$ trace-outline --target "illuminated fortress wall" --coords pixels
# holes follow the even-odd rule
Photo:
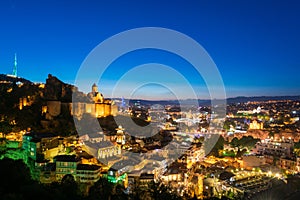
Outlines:
[[[92,92],[88,93],[87,96],[90,100],[90,102],[75,102],[63,103],[60,101],[47,101],[47,105],[42,107],[42,113],[45,113],[47,117],[45,118],[49,119],[53,119],[53,117],[56,117],[65,111],[70,112],[72,116],[73,115],[79,118],[81,118],[83,114],[87,113],[92,115],[96,117],[106,117],[111,115],[115,116],[118,112],[118,107],[114,102],[114,101],[108,99],[104,99],[103,95],[102,94],[98,92],[98,87],[94,84],[92,88]],[[22,98],[22,105],[24,104],[23,102],[27,103]]]

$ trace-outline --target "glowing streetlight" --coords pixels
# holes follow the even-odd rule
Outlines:
[[[268,176],[271,176],[272,174],[272,172],[270,171],[268,171]]]

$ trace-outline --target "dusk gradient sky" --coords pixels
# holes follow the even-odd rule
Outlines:
[[[81,64],[90,51],[107,38],[125,30],[142,27],[162,27],[175,30],[187,35],[195,40],[204,47],[217,66],[222,76],[225,86],[227,97],[240,96],[283,95],[300,95],[300,2],[296,0],[247,0],[243,1],[237,0],[218,1],[184,0],[161,1],[135,0],[39,0],[1,0],[0,5],[0,73],[12,73],[14,53],[18,54],[18,75],[27,79],[38,82],[44,82],[49,73],[68,83],[73,83],[77,72]],[[107,83],[113,83],[127,70],[134,66],[154,62],[159,63],[173,67],[186,76],[192,85],[206,93],[205,86],[201,77],[193,76],[193,71],[189,63],[183,59],[170,53],[156,50],[146,50],[129,53],[114,62],[104,77],[104,84],[98,87],[105,95],[112,86]],[[199,93],[199,97],[207,98],[206,94]]]

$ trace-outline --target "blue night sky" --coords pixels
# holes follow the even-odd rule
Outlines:
[[[165,0],[159,1],[135,0],[47,0],[41,1],[25,0],[1,0],[0,5],[0,73],[12,73],[14,53],[18,54],[18,75],[27,79],[37,82],[44,82],[49,73],[68,83],[74,83],[77,72],[86,56],[101,42],[110,37],[125,30],[142,27],[162,27],[178,31],[192,38],[202,45],[214,61],[220,72],[225,86],[227,97],[240,96],[283,95],[300,95],[300,5],[299,1],[265,0],[190,1]],[[210,98],[205,85],[200,75],[196,74],[191,65],[185,60],[169,52],[158,50],[145,49],[132,52],[122,56],[111,64],[101,79],[99,89],[106,96],[110,96],[111,91],[116,83],[127,71],[136,66],[148,63],[159,63],[174,68],[184,76],[194,88],[199,98]],[[149,84],[135,91],[133,95],[150,99],[161,98],[174,98],[174,94],[167,88],[154,84]],[[184,84],[163,73],[159,75],[178,88],[184,88]],[[118,95],[127,97],[126,84],[130,85],[137,77],[130,76],[123,82],[124,90]],[[178,98],[188,98],[189,94],[183,95]]]

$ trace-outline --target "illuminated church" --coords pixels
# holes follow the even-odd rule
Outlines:
[[[48,88],[48,96],[51,95],[48,98],[47,105],[42,106],[42,112],[45,116],[45,119],[50,120],[57,116],[61,114],[62,109],[69,110],[72,115],[80,119],[84,114],[90,114],[98,118],[102,117],[106,117],[111,115],[113,116],[117,115],[118,107],[113,100],[109,99],[105,99],[102,94],[98,90],[97,84],[93,84],[92,91],[87,94],[81,93],[84,98],[79,101],[67,102],[63,102],[59,99],[57,99],[57,96],[53,95],[54,91],[59,91],[59,84],[61,87],[61,93],[67,96],[66,91],[71,91],[70,87],[74,86],[64,84],[55,77],[49,75],[47,81],[49,85],[55,85],[53,86],[45,86],[50,88]],[[22,103],[27,102],[22,99]]]
[[[261,122],[256,121],[258,120],[253,120],[249,125],[249,129],[255,129],[259,130],[263,129],[263,123]]]
[[[74,103],[73,101],[72,115],[74,115],[80,118],[84,113],[88,113],[98,118],[102,117],[106,117],[110,115],[114,116],[118,113],[118,108],[114,101],[109,99],[105,99],[102,94],[98,90],[97,84],[93,84],[92,89],[92,91],[87,94],[87,96],[90,101],[91,102],[78,102]]]
[[[97,84],[96,86],[95,82],[92,87],[92,92],[88,93],[88,97],[92,100],[93,103],[89,104],[86,104],[86,112],[90,113],[96,116],[97,117],[105,117],[111,115],[116,115],[118,110],[117,106],[114,101],[109,99],[105,99],[102,94],[98,90]]]

